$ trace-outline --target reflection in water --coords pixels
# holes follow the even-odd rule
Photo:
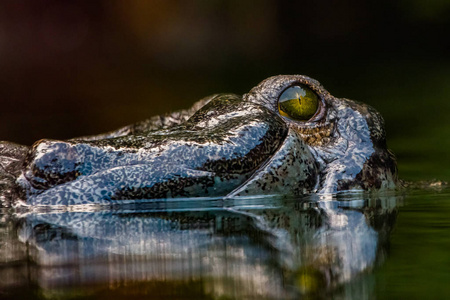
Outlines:
[[[0,290],[19,286],[34,287],[45,295],[73,296],[73,294],[103,295],[138,294],[147,293],[156,296],[180,295],[197,299],[201,295],[208,298],[226,296],[239,298],[246,297],[289,298],[300,294],[328,293],[341,284],[374,267],[385,255],[386,245],[397,214],[396,197],[382,197],[368,199],[341,197],[334,200],[254,199],[231,202],[216,200],[185,204],[181,202],[142,205],[138,209],[124,207],[112,210],[29,212],[4,219],[0,250],[3,266],[0,270]]]

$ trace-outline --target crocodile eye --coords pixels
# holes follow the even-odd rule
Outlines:
[[[317,95],[308,87],[306,85],[298,84],[298,85],[289,87],[281,94],[279,98],[278,105],[279,111],[281,115],[297,121],[307,121],[313,117],[316,113],[319,107],[319,100]]]

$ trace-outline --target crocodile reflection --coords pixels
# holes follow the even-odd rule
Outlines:
[[[106,134],[63,141],[47,140],[38,141],[30,148],[7,143],[0,144],[2,198],[6,205],[17,197],[32,205],[106,204],[126,200],[207,197],[223,197],[234,198],[242,196],[284,194],[302,196],[317,192],[323,194],[349,190],[375,190],[396,188],[396,163],[391,153],[387,150],[382,117],[370,106],[346,99],[333,97],[314,79],[298,75],[286,75],[268,78],[242,97],[231,94],[216,95],[200,101],[192,109],[150,119]],[[10,192],[12,185],[17,187],[18,196]]]
[[[27,251],[34,254],[28,261],[35,261],[39,267],[33,280],[46,289],[86,288],[90,286],[124,288],[139,282],[182,282],[201,281],[203,290],[215,295],[240,297],[247,295],[281,298],[288,298],[299,293],[325,292],[353,278],[362,272],[370,270],[385,257],[386,245],[397,214],[396,197],[360,200],[362,198],[324,201],[304,201],[280,199],[256,199],[227,203],[227,208],[217,203],[205,208],[206,203],[199,203],[198,208],[180,209],[179,204],[169,208],[163,203],[161,207],[152,206],[135,210],[28,213],[22,216],[19,238],[37,251]]]

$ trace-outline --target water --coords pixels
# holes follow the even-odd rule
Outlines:
[[[412,299],[446,299],[450,293],[450,288],[448,284],[450,277],[450,258],[449,254],[450,244],[450,189],[441,191],[419,190],[407,196],[398,216],[396,227],[391,236],[390,250],[386,263],[374,273],[377,282],[376,289],[377,299],[393,299],[397,298]]]
[[[450,211],[449,189],[423,189],[389,195],[344,194],[327,199],[302,199],[260,198],[235,201],[215,199],[190,202],[148,203],[137,207],[121,207],[110,210],[94,208],[88,209],[22,211],[13,215],[7,212],[1,214],[0,244],[0,299],[111,299],[148,297],[152,299],[288,299],[299,298],[373,299],[414,298],[443,299],[449,292],[450,240],[448,215]]]

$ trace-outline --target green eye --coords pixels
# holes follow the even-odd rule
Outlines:
[[[310,88],[305,85],[301,84],[287,88],[280,96],[278,103],[278,107],[281,115],[290,118],[294,120],[302,121],[306,121],[310,119],[317,111],[319,106],[319,102],[318,97]]]

